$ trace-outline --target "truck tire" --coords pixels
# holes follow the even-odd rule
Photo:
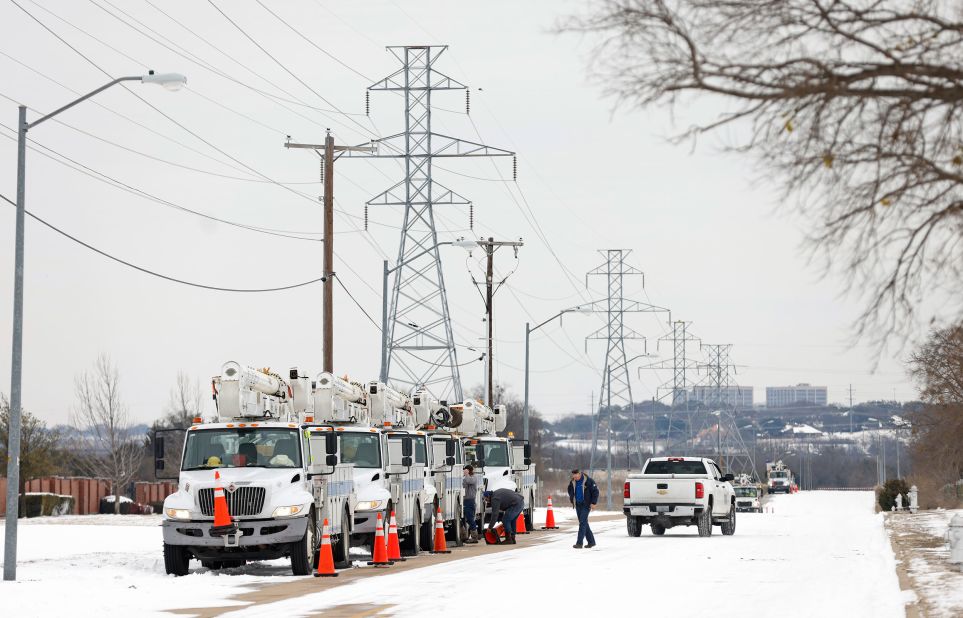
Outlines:
[[[634,537],[638,537],[641,535],[641,531],[642,525],[639,518],[635,516],[629,515],[626,518],[627,532],[629,536]]]
[[[434,502],[432,506],[432,511],[431,516],[427,521],[423,521],[421,525],[421,549],[425,551],[431,551],[434,549],[435,517],[437,516],[438,508],[438,503]],[[419,517],[423,517],[423,513],[419,510]]]
[[[342,515],[340,530],[340,536],[333,545],[333,554],[334,564],[336,568],[348,568],[351,566],[350,551],[350,522],[351,520],[349,511],[347,508]]]
[[[697,520],[698,533],[700,537],[708,537],[712,535],[712,527],[711,504],[701,512]]]
[[[736,511],[733,505],[732,507],[731,505],[729,514],[728,521],[721,524],[721,531],[723,535],[730,536],[734,534],[736,527]]]
[[[291,566],[293,574],[297,576],[303,576],[311,574],[316,555],[317,541],[316,518],[313,509],[308,517],[305,533],[302,539],[291,544]]]
[[[455,516],[450,525],[446,538],[454,547],[460,547],[463,543],[462,527],[460,515],[463,512],[460,500],[456,505]]]
[[[402,543],[400,543],[403,556],[417,556],[421,545],[421,537],[422,527],[418,521],[422,516],[422,512],[420,504],[416,503],[415,508],[416,514],[414,523],[408,528],[408,533]]]
[[[651,531],[653,535],[657,536],[661,536],[665,534],[666,528],[662,524],[656,523],[652,523],[650,527],[651,527]]]
[[[178,576],[188,575],[189,569],[190,556],[184,546],[174,545],[164,543],[163,550],[166,574]]]
[[[531,532],[535,529],[533,512],[534,514],[534,503],[535,505],[534,495],[530,493],[529,500],[529,507],[524,510],[524,518],[526,529],[527,531]]]

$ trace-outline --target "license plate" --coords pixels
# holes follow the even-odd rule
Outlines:
[[[669,511],[669,507],[667,506],[657,506],[656,509],[657,512],[667,512]]]

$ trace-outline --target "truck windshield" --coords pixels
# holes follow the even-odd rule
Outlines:
[[[706,468],[702,461],[677,461],[669,460],[667,461],[649,461],[644,471],[644,474],[651,474],[668,475],[672,474],[691,475],[707,475]]]
[[[420,464],[427,465],[427,455],[426,436],[414,436],[413,444],[415,456],[415,463]]]
[[[788,474],[786,471],[773,471],[769,474],[771,478],[787,478]]]
[[[381,458],[380,435],[376,433],[351,433],[347,432],[340,435],[340,444],[341,462],[354,464],[356,468],[381,468]]]
[[[503,442],[481,442],[477,445],[481,447],[482,457],[487,467],[508,467],[508,453],[507,444]]]
[[[734,488],[735,497],[757,497],[758,493],[757,489],[753,487],[738,487]]]
[[[301,453],[297,430],[284,428],[218,428],[189,431],[184,451],[183,470],[250,467],[281,468],[301,468]]]

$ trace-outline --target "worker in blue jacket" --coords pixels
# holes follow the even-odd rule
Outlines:
[[[599,488],[593,479],[575,468],[571,473],[571,480],[568,486],[568,494],[571,502],[575,509],[579,524],[577,542],[573,547],[579,549],[583,547],[583,540],[587,540],[586,548],[591,548],[596,545],[594,535],[589,525],[588,519],[591,512],[596,507],[599,496]]]

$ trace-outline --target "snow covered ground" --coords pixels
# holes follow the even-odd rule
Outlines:
[[[582,611],[601,614],[643,609],[647,615],[701,616],[903,616],[905,595],[899,590],[893,557],[880,515],[873,513],[873,494],[858,492],[807,492],[772,498],[775,514],[740,514],[735,537],[698,538],[693,528],[676,528],[657,538],[645,531],[640,539],[627,537],[623,518],[597,523],[598,548],[572,550],[573,533],[525,537],[518,550],[487,554],[407,571],[366,576],[325,591],[243,608],[229,598],[260,585],[291,581],[287,561],[263,563],[217,573],[198,568],[182,579],[163,574],[158,517],[85,516],[30,520],[21,525],[19,582],[0,582],[0,603],[6,616],[8,608],[18,608],[17,615],[44,616],[111,614],[156,615],[165,609],[233,605],[227,616],[303,616],[341,605],[368,604],[389,605],[388,614],[400,616],[441,616],[474,606],[468,599],[496,589],[504,592],[504,600],[519,611],[573,614]],[[573,521],[571,509],[558,508],[555,516],[564,529]],[[522,595],[522,585],[533,592]]]
[[[917,514],[901,513],[887,513],[887,527],[896,545],[905,570],[924,610],[924,614],[946,616],[963,616],[963,575],[957,565],[952,565],[948,562],[949,550],[945,535],[950,521],[956,513],[963,513],[963,510],[940,510],[921,511]]]

